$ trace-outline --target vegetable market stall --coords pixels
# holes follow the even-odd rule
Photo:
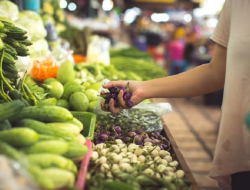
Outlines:
[[[182,169],[185,173],[187,179],[190,183],[190,185],[192,188],[192,190],[199,190],[199,189],[198,185],[191,172],[184,158],[171,133],[166,124],[163,123],[167,123],[166,118],[164,117],[162,117],[163,129],[163,134],[164,132],[167,138],[171,143],[171,147],[173,152],[174,158],[175,159],[179,162]]]

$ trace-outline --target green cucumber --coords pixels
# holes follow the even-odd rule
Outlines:
[[[56,106],[34,106],[30,107],[26,107],[22,109],[19,113],[9,119],[12,124],[12,122],[14,123],[21,120],[26,118],[33,119],[44,122],[62,122],[66,121],[73,120],[73,115],[66,109]]]
[[[0,131],[0,140],[5,142],[13,146],[18,147],[22,147],[31,145],[35,143],[38,139],[38,135],[34,130],[27,128],[13,128],[9,130]]]
[[[77,168],[73,162],[73,161],[64,157],[60,155],[44,153],[40,153],[42,154],[32,154],[27,156],[27,157],[30,162],[35,164],[43,168],[55,167],[67,170],[72,172],[75,174],[77,174]]]
[[[76,135],[80,134],[80,130],[79,127],[73,124],[69,123],[48,123],[49,125],[55,127],[55,128],[59,128],[68,132],[69,134]]]
[[[77,143],[73,142],[68,142],[69,146],[69,148],[67,152],[62,155],[64,156],[71,159],[82,157],[86,154],[88,150],[87,146]]]
[[[39,186],[40,187],[46,189],[52,190],[55,189],[54,182],[49,178],[51,177],[47,176],[45,172],[38,166],[34,164],[28,163],[26,167],[27,171],[29,172],[31,176],[34,180]]]
[[[69,171],[57,168],[46,168],[48,169],[44,169],[43,171],[46,175],[47,176],[53,181],[53,184],[55,189],[68,188],[73,187],[75,182],[75,177],[73,173]]]
[[[18,126],[23,127],[27,127],[32,129],[37,132],[37,133],[46,135],[50,135],[62,138],[68,141],[77,141],[75,136],[71,134],[70,134],[64,130],[60,129],[61,128],[56,128],[44,123],[37,121],[29,119],[22,119],[18,124]]]
[[[37,105],[38,106],[55,106],[57,103],[57,99],[55,98],[47,98],[49,99],[41,100],[39,101]]]
[[[64,154],[69,150],[69,144],[66,142],[59,140],[50,140],[46,141],[39,141],[32,145],[27,147],[22,148],[21,151],[25,152],[27,154],[44,153],[46,153],[61,154],[59,155]]]
[[[12,127],[9,121],[7,119],[5,120],[0,122],[0,131],[4,130],[8,130],[12,128]]]
[[[20,113],[20,112],[24,107],[24,106],[21,100],[14,100],[14,101],[1,104],[0,105],[0,122],[4,120],[10,118],[8,117],[14,116],[19,113]]]
[[[24,155],[20,152],[11,146],[6,143],[0,141],[0,153],[12,159],[24,164],[26,167],[27,171],[31,174],[32,178],[36,181],[39,186],[46,189],[54,189],[54,186],[52,182],[49,177],[46,176],[43,172],[37,165],[29,163],[26,159],[27,159],[25,155]]]
[[[86,141],[85,137],[81,134],[80,134],[76,136],[77,140],[78,143],[83,145],[87,142]]]
[[[2,141],[0,141],[0,153],[4,155],[9,158],[16,160],[20,162],[22,162],[25,158],[18,150],[6,143]]]
[[[66,123],[70,123],[75,125],[78,126],[80,131],[82,131],[84,127],[82,123],[82,122],[75,118],[72,119],[74,120],[64,122]]]
[[[64,141],[64,139],[59,137],[50,135],[38,134],[38,141],[54,140],[60,140]]]

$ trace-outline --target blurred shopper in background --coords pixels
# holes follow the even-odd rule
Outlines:
[[[185,30],[183,26],[178,26],[180,27],[177,27],[175,32],[174,33],[173,39],[170,43],[168,47],[168,57],[170,65],[169,70],[169,75],[173,75],[178,74],[186,70],[187,62],[183,59],[183,55],[185,44],[185,39],[184,41],[185,35]]]
[[[212,59],[209,63],[200,65],[200,66],[177,75],[142,82],[130,81],[129,85],[132,92],[132,96],[131,101],[136,105],[145,99],[152,98],[190,97],[205,94],[219,90],[224,87],[224,93],[222,109],[222,114],[218,138],[212,166],[210,176],[218,181],[221,190],[250,190],[250,133],[246,126],[245,120],[246,116],[250,109],[250,24],[249,20],[250,14],[250,0],[226,0],[218,23],[211,38],[211,39],[217,43],[213,55]],[[110,102],[110,109],[112,113],[117,114],[123,109],[128,109],[123,98],[123,91],[120,91],[118,98],[121,108],[115,108],[113,98]],[[126,87],[127,81],[114,81],[104,85],[104,88],[117,87]],[[173,53],[172,58],[180,59],[180,51],[176,54]],[[178,47],[181,46],[179,42]]]

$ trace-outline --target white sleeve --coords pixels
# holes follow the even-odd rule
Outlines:
[[[223,7],[222,11],[220,15],[219,21],[211,37],[212,40],[221,45],[225,47],[227,47],[229,39],[230,34],[231,16],[231,8],[232,0],[226,0]]]

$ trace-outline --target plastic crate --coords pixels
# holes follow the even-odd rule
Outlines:
[[[74,117],[80,121],[81,121],[84,126],[84,128],[82,132],[81,133],[84,137],[92,141],[94,136],[94,132],[96,123],[96,114],[88,112],[81,112],[73,111],[71,112]]]

